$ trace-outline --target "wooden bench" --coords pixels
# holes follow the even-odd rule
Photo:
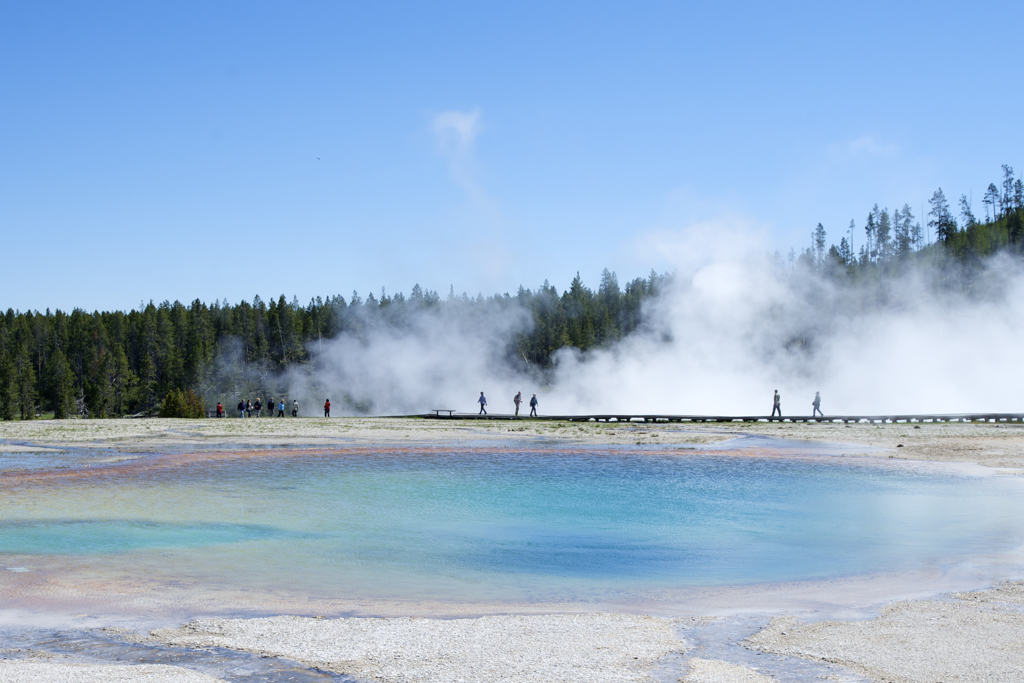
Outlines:
[[[450,418],[456,409],[431,409],[432,412],[435,412],[435,416],[439,417],[441,412],[447,412]]]

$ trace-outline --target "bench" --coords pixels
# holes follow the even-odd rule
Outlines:
[[[435,416],[438,417],[440,416],[440,412],[447,412],[450,418],[456,409],[431,409],[432,412],[435,412]]]

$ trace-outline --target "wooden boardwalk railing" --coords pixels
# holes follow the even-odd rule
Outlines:
[[[1024,413],[916,414],[860,415],[829,415],[816,417],[795,415],[782,417],[756,416],[663,415],[656,415],[640,413],[623,413],[580,415],[546,415],[535,417],[517,416],[510,414],[492,414],[456,413],[445,415],[428,413],[411,416],[430,419],[451,420],[527,420],[589,422],[632,422],[655,423],[661,422],[696,423],[754,422],[823,423],[835,422],[850,423],[920,423],[977,422],[1024,422]]]

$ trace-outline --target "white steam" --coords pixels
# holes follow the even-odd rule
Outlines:
[[[569,412],[627,411],[668,414],[766,415],[771,411],[773,390],[780,390],[784,414],[809,415],[815,392],[821,391],[823,411],[833,414],[1012,412],[1020,409],[1019,392],[1024,372],[1014,358],[1024,344],[1024,274],[1017,268],[996,300],[975,301],[927,293],[921,281],[909,277],[891,282],[889,303],[876,303],[872,288],[839,290],[823,279],[807,275],[780,279],[767,261],[712,263],[685,279],[679,277],[647,311],[651,328],[610,348],[585,355],[562,350],[555,376],[557,398],[549,402]]]
[[[291,372],[289,395],[301,395],[321,404],[328,397],[332,402],[332,413],[407,414],[436,409],[469,410],[482,390],[490,394],[496,385],[507,386],[515,384],[515,374],[504,361],[505,348],[515,332],[530,328],[529,313],[517,305],[481,307],[456,299],[438,308],[413,311],[399,328],[377,319],[365,319],[366,329],[357,334],[344,333],[335,339],[316,344],[311,349],[315,360],[312,370]]]
[[[531,316],[514,303],[469,306],[454,302],[414,314],[404,328],[374,325],[360,336],[346,333],[311,349],[315,361],[310,370],[289,374],[290,394],[321,403],[328,396],[342,412],[364,411],[373,414],[411,414],[442,407],[477,413],[479,391],[486,391],[490,412],[511,413],[514,393],[522,390],[525,400],[537,392],[542,414],[626,412],[654,414],[763,415],[770,412],[773,390],[781,391],[783,415],[809,415],[815,391],[820,391],[825,415],[960,412],[1020,410],[1024,371],[1016,356],[1024,346],[1024,269],[1005,257],[989,261],[972,289],[988,289],[970,296],[937,294],[929,272],[888,280],[880,285],[840,286],[810,273],[782,273],[771,259],[750,255],[728,257],[718,253],[713,260],[677,273],[660,296],[647,305],[643,327],[609,348],[583,353],[568,348],[558,352],[547,382],[507,364],[507,347],[516,332],[529,330]]]

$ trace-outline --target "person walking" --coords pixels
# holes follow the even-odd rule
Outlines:
[[[783,418],[782,417],[781,410],[781,398],[779,393],[776,389],[774,395],[773,407],[771,416],[774,417],[777,411],[779,419]]]
[[[262,408],[262,404],[261,400],[258,396],[254,403],[253,407],[256,413],[257,418],[261,417]],[[268,405],[269,414],[272,416],[273,410],[273,403]]]
[[[283,399],[282,399],[279,404],[278,409],[278,417],[282,417],[284,416],[285,406]]]
[[[537,395],[533,394],[532,398],[531,398],[529,403],[531,407],[531,411],[530,416],[533,417],[537,417],[537,410],[538,402]]]
[[[267,407],[268,405],[269,415],[271,417],[273,417],[273,413],[276,405],[275,399],[271,397],[268,400]]]
[[[218,402],[218,403],[216,407],[216,417],[221,419],[224,415],[224,409],[221,402]]]
[[[328,397],[324,405],[324,416],[328,418],[330,417],[330,401]]]
[[[239,405],[238,403],[237,410],[238,410],[240,414],[240,418],[244,418],[245,416],[245,402],[240,400]]]
[[[485,406],[486,406],[487,402],[483,391],[481,391],[479,399],[477,401],[480,405],[480,411],[478,414],[486,415],[487,413]]]
[[[293,401],[291,414],[293,418],[298,416],[298,412],[299,407],[298,404],[297,399],[293,400]]]
[[[251,401],[247,399],[245,403],[245,407],[246,415],[249,418],[253,417],[252,416],[252,405]]]
[[[513,400],[515,405],[515,416],[518,416],[521,402],[522,402],[521,391],[518,391]]]
[[[814,399],[812,403],[813,408],[812,417],[819,415],[824,418],[823,414],[820,410],[820,402],[821,404],[820,392],[816,391]]]

